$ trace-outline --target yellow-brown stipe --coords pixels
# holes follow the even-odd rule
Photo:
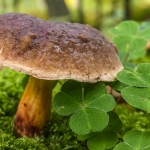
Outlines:
[[[35,78],[31,76],[30,77],[28,83],[25,90],[22,98],[19,104],[15,118],[15,119],[14,123],[16,132],[21,136],[23,136],[25,135],[29,137],[34,137],[35,134],[40,135],[40,133],[45,124],[50,118],[51,100],[52,93],[53,81],[48,81],[40,79]]]

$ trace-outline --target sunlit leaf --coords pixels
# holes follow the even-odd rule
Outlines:
[[[143,30],[140,30],[142,31],[138,33],[138,37],[140,37],[144,38],[148,40],[150,40],[150,25],[149,28],[147,28]]]
[[[146,29],[150,27],[150,22],[149,21],[145,21],[141,23],[140,27],[140,31]]]
[[[119,36],[115,36],[113,39],[113,41],[117,46],[117,48],[121,51],[134,53],[139,51],[143,50],[147,43],[147,41],[143,38],[135,37],[124,35],[117,35]]]
[[[127,51],[129,51],[129,47],[131,42],[134,38],[132,36],[124,35],[120,35],[116,36],[112,39],[113,41],[116,45],[119,51],[129,52]]]
[[[142,57],[146,55],[146,53],[145,48],[148,40],[150,40],[150,27],[148,27],[148,23],[144,24],[143,24],[140,26],[137,22],[133,21],[123,21],[115,27],[111,28],[109,31],[109,33],[113,35],[112,41],[115,43],[118,49],[119,50],[119,55],[123,63],[124,60],[134,60]],[[121,51],[125,53],[126,54],[120,53],[120,52]],[[128,56],[127,58],[125,57]]]
[[[127,60],[136,60],[145,56],[146,56],[147,52],[145,49],[142,49],[142,50],[131,53],[130,52]],[[146,46],[142,47],[145,48],[145,47]]]
[[[131,35],[131,36],[136,34],[139,28],[139,26],[137,22],[133,21],[125,21],[123,22],[122,22],[117,26],[113,28],[109,29],[109,33],[113,34],[114,35]]]

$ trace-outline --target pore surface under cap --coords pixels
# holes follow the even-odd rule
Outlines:
[[[117,73],[123,69],[116,51],[115,47],[97,30],[87,25],[83,25],[75,23],[67,23],[47,21],[35,18],[25,14],[11,13],[0,15],[0,65],[5,66],[10,68],[33,76],[38,78],[50,80],[65,79],[72,79],[80,81],[88,82],[107,81],[113,81]]]

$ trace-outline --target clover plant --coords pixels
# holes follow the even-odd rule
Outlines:
[[[84,135],[89,133],[91,132],[95,132],[104,129],[107,125],[109,121],[109,117],[107,113],[108,112],[114,109],[115,105],[115,101],[111,95],[106,94],[106,89],[104,84],[100,82],[94,84],[90,83],[82,83],[75,81],[68,80],[62,87],[60,92],[55,96],[53,104],[54,109],[61,115],[68,115],[73,114],[70,119],[69,123],[72,130],[76,133],[80,135]]]
[[[115,43],[119,51],[120,57],[122,61],[123,61],[127,60],[125,59],[132,60],[145,56],[146,52],[144,49],[147,43],[147,40],[150,40],[150,26],[144,24],[140,26],[137,22],[133,21],[125,21],[123,22],[122,22],[117,26],[113,28],[109,29],[109,33],[113,35],[112,41]]]
[[[70,115],[69,125],[72,131],[76,133],[79,140],[87,141],[87,147],[91,150],[98,150],[113,149],[117,150],[128,149],[136,149],[136,148],[140,150],[149,149],[149,132],[142,132],[134,130],[129,131],[125,134],[123,138],[125,142],[122,142],[115,146],[117,142],[119,142],[118,136],[120,131],[122,127],[122,123],[118,116],[115,112],[116,101],[111,95],[106,93],[106,85],[109,86],[120,93],[123,98],[126,102],[126,107],[128,107],[127,104],[134,107],[145,111],[145,114],[150,112],[150,64],[146,63],[134,64],[134,60],[146,56],[146,52],[145,48],[150,37],[150,24],[147,22],[140,24],[134,21],[125,21],[114,27],[109,29],[109,33],[113,35],[112,40],[116,45],[122,62],[124,66],[124,70],[118,73],[117,77],[117,81],[109,83],[100,82],[92,84],[93,83],[83,83],[69,80],[64,83],[61,88],[61,91],[57,93],[55,97],[54,96],[53,106],[56,112],[61,115]]]

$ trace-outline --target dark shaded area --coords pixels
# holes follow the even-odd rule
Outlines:
[[[45,0],[46,4],[47,4],[49,16],[53,17],[64,16],[69,14],[68,10],[64,2],[64,0]]]
[[[125,2],[125,20],[130,20],[131,18],[131,10],[130,12],[131,7],[130,4],[131,0],[124,0]]]

